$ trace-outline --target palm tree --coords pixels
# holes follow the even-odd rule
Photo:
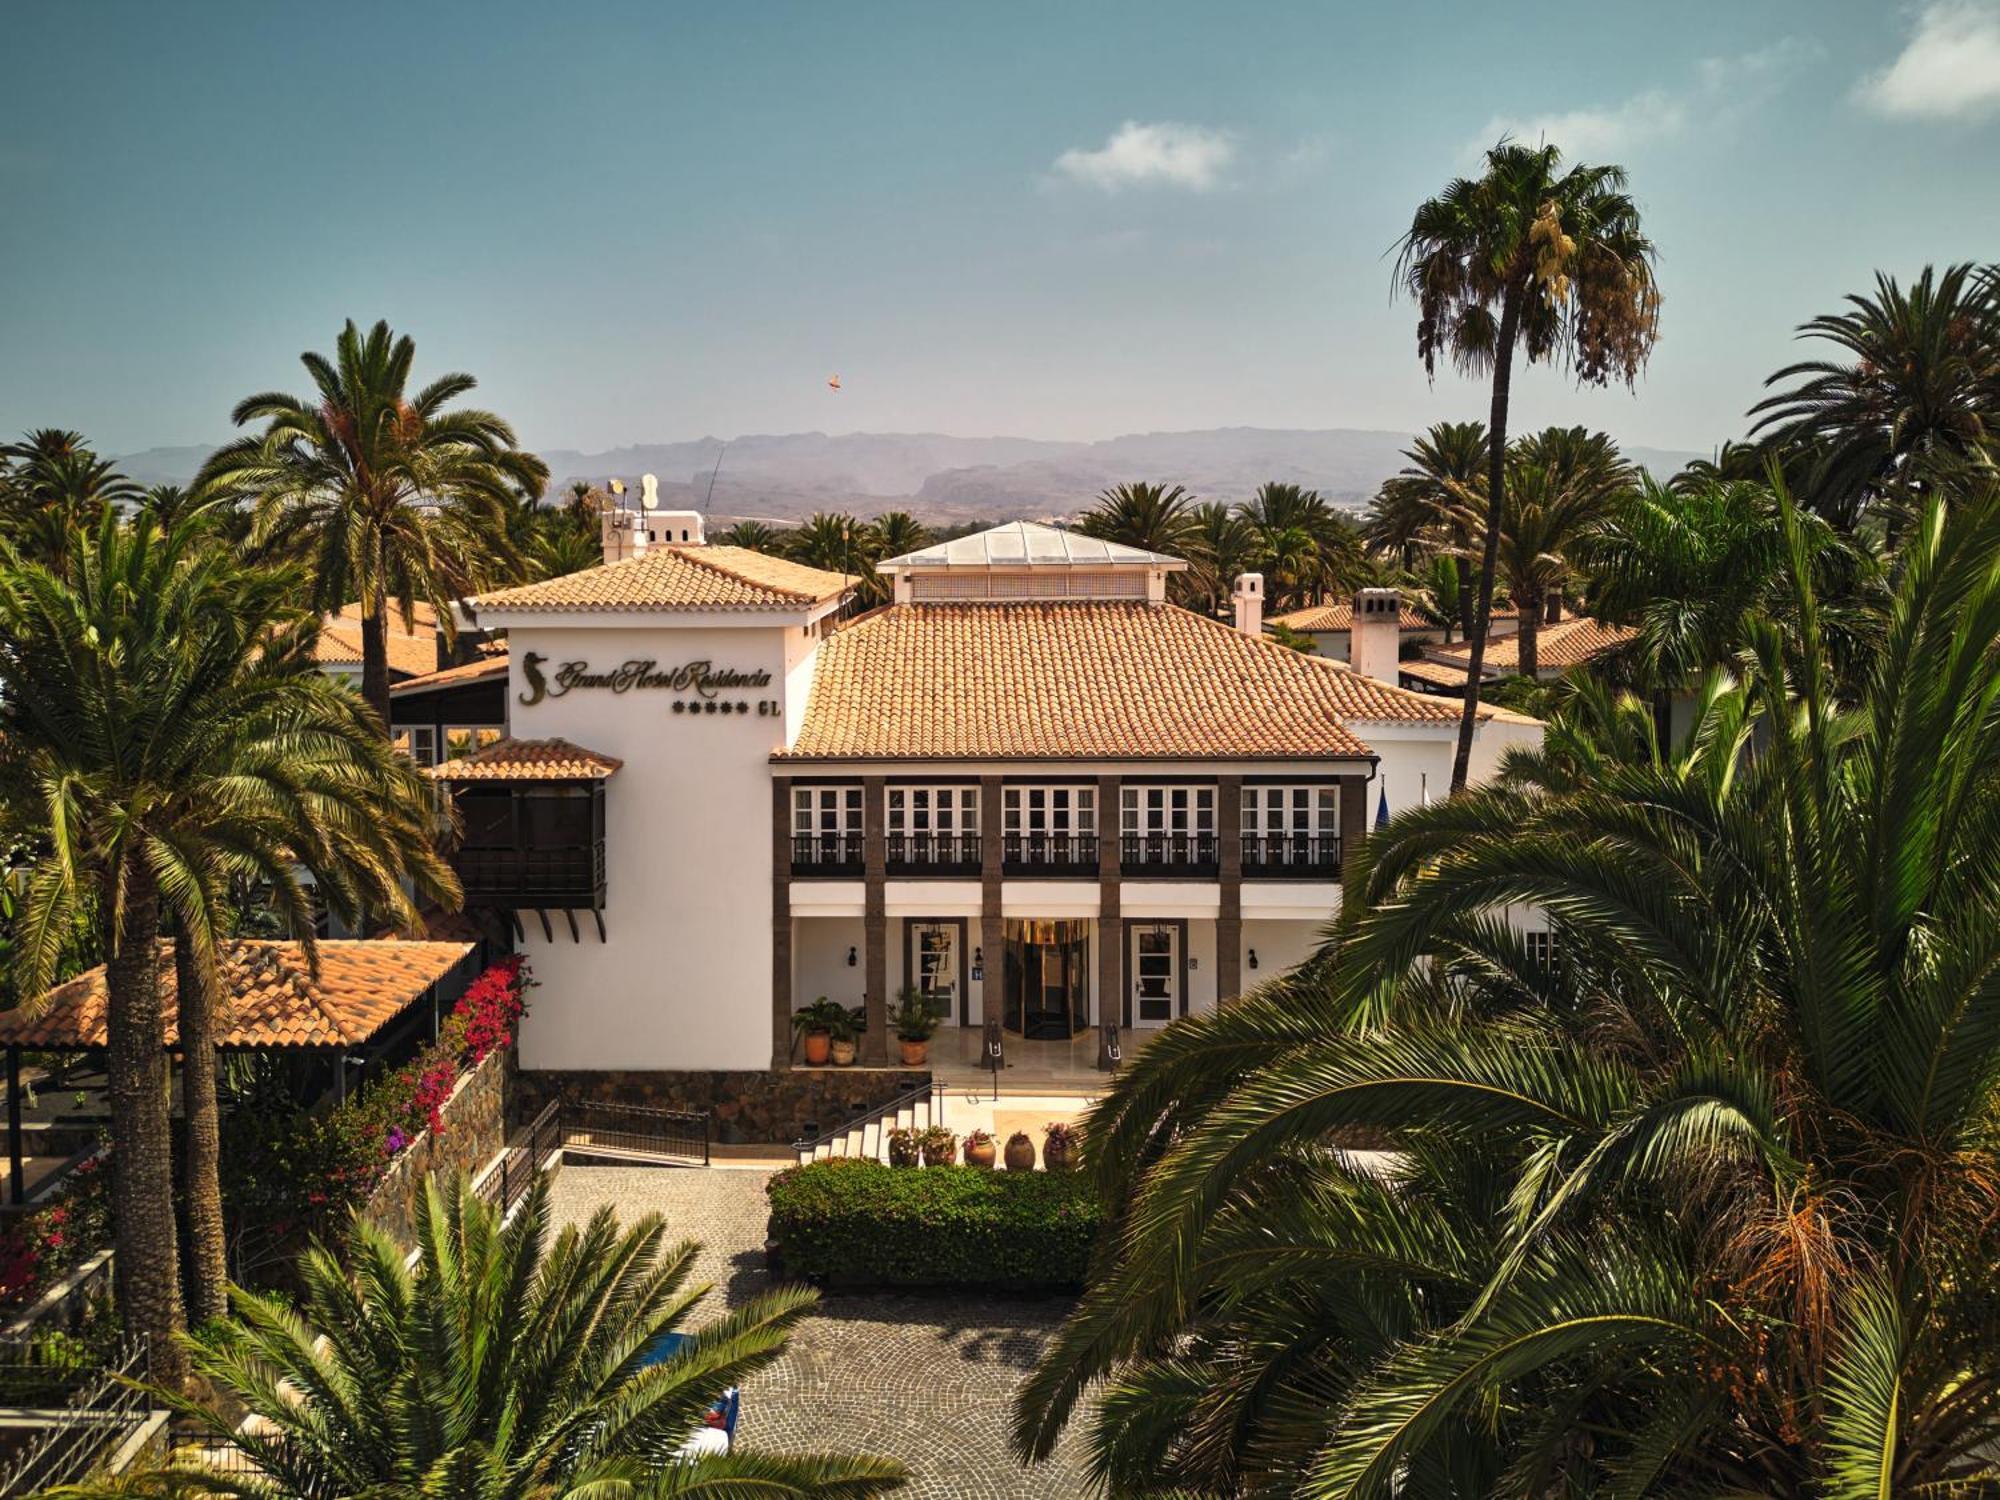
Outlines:
[[[385,738],[390,718],[386,639],[388,606],[393,599],[408,626],[418,599],[430,604],[449,633],[452,599],[515,568],[506,539],[507,507],[516,498],[539,496],[549,476],[540,459],[519,449],[512,428],[490,411],[445,408],[477,385],[469,374],[446,374],[412,396],[406,393],[415,345],[380,321],[365,335],[349,320],[338,339],[333,360],[308,351],[301,358],[316,387],[312,398],[265,392],[240,402],[232,414],[236,425],[264,421],[264,431],[227,445],[211,457],[197,482],[257,498],[260,537],[278,534],[313,558],[314,605],[326,612],[359,601],[362,617],[362,697],[376,712]]]
[[[871,527],[848,514],[820,512],[782,535],[784,554],[793,561],[831,572],[845,574],[858,580],[850,607],[862,608],[881,602],[886,592],[873,567],[878,545]]]
[[[42,845],[25,893],[14,976],[19,994],[41,996],[79,911],[97,912],[109,994],[109,1067],[119,1303],[128,1327],[157,1337],[170,1374],[183,1308],[177,1267],[159,951],[163,925],[172,929],[204,980],[181,998],[186,1056],[213,1061],[207,1008],[233,880],[253,877],[308,942],[313,912],[298,873],[309,870],[332,908],[352,918],[368,909],[415,921],[405,877],[421,892],[455,900],[456,884],[434,850],[432,802],[415,769],[387,748],[362,704],[312,667],[299,578],[280,572],[245,572],[225,547],[206,545],[199,519],[163,533],[146,515],[124,528],[107,511],[96,530],[70,542],[61,573],[0,544],[0,804],[38,828]],[[190,1066],[197,1288],[207,1313],[223,1280],[213,1208],[212,1090]]]
[[[211,1405],[165,1391],[160,1397],[217,1445],[234,1445],[256,1470],[250,1481],[209,1474],[196,1459],[148,1475],[139,1492],[307,1496],[459,1497],[463,1500],[529,1500],[534,1497],[726,1495],[863,1499],[901,1489],[906,1471],[892,1459],[731,1454],[676,1459],[718,1394],[781,1355],[789,1332],[818,1302],[811,1290],[790,1287],[758,1297],[693,1334],[671,1357],[647,1364],[657,1340],[680,1329],[708,1288],[689,1285],[698,1246],[667,1243],[663,1221],[652,1214],[621,1230],[608,1207],[551,1237],[547,1183],[539,1182],[507,1225],[459,1179],[428,1182],[416,1208],[417,1266],[407,1267],[403,1248],[360,1215],[352,1222],[342,1258],[318,1244],[303,1259],[299,1304],[273,1294],[234,1292],[237,1316],[190,1341],[194,1367],[219,1395]],[[83,1488],[75,1496],[133,1493],[132,1488]],[[250,1429],[240,1424],[244,1409],[262,1420]]]
[[[1325,592],[1351,586],[1363,564],[1361,535],[1355,526],[1336,512],[1316,491],[1290,483],[1266,482],[1239,509],[1239,514],[1257,536],[1266,566],[1273,574],[1274,598],[1300,604],[1317,602]]]
[[[927,546],[931,539],[931,530],[906,512],[894,511],[877,516],[872,524],[876,560],[901,556]]]
[[[1192,529],[1195,498],[1180,485],[1168,486],[1147,482],[1125,482],[1101,492],[1092,508],[1077,521],[1077,530],[1085,535],[1171,556],[1184,557]]]
[[[1792,568],[1790,643],[1772,620],[1754,625],[1746,682],[1711,681],[1686,745],[1663,755],[1630,705],[1603,705],[1612,739],[1586,761],[1529,768],[1449,803],[1408,811],[1362,846],[1333,950],[1265,993],[1162,1033],[1086,1121],[1086,1161],[1117,1213],[1086,1296],[1016,1401],[1016,1446],[1043,1454],[1092,1380],[1108,1380],[1092,1443],[1112,1488],[1337,1497],[1407,1494],[1740,1494],[1847,1497],[1988,1492],[2000,1481],[2000,1303],[2000,1197],[1989,1164],[2000,1091],[2000,921],[2000,657],[2000,494],[1947,509],[1934,500],[1910,539],[1883,643],[1852,714],[1834,705],[1810,567]],[[1549,917],[1551,939],[1529,945],[1498,910],[1519,903]],[[1387,1137],[1395,1153],[1377,1158],[1338,1150]]]
[[[1507,460],[1511,498],[1501,545],[1500,566],[1519,614],[1519,672],[1534,679],[1539,671],[1538,643],[1546,600],[1563,592],[1574,576],[1576,548],[1599,524],[1616,496],[1631,485],[1635,474],[1607,435],[1579,428],[1551,428],[1515,442]]]
[[[715,544],[738,547],[753,551],[774,552],[778,550],[783,534],[767,523],[751,520],[739,521],[715,534],[711,539]]]
[[[1653,276],[1654,245],[1643,234],[1637,207],[1626,193],[1623,168],[1579,165],[1561,173],[1562,155],[1552,144],[1533,149],[1504,140],[1486,154],[1486,173],[1477,180],[1459,179],[1419,207],[1399,250],[1396,276],[1419,306],[1418,353],[1433,377],[1441,356],[1468,373],[1491,373],[1486,537],[1476,589],[1466,690],[1451,785],[1454,795],[1466,785],[1506,505],[1504,469],[1513,360],[1518,347],[1529,363],[1556,363],[1583,384],[1634,383],[1656,339],[1659,299]]]
[[[1877,273],[1874,296],[1849,296],[1849,311],[1813,319],[1799,328],[1799,337],[1832,342],[1847,358],[1792,363],[1768,378],[1766,386],[1798,381],[1751,408],[1760,417],[1754,431],[1770,430],[1783,442],[1815,449],[1817,461],[1809,496],[1815,508],[1846,529],[1854,529],[1871,500],[1888,498],[1908,510],[1942,474],[1966,462],[1990,471],[2000,464],[2000,265],[1957,264],[1937,276],[1928,265],[1906,291],[1891,277]]]
[[[1380,487],[1363,522],[1363,538],[1373,550],[1398,554],[1405,569],[1417,569],[1421,553],[1441,553],[1448,557],[1456,580],[1448,590],[1460,608],[1453,620],[1468,639],[1472,630],[1473,594],[1469,559],[1470,538],[1455,522],[1466,495],[1484,495],[1488,463],[1485,425],[1475,422],[1435,424],[1403,454],[1409,463]]]
[[[20,552],[60,568],[64,562],[63,552],[79,528],[87,531],[95,526],[105,510],[140,504],[144,493],[108,461],[99,459],[80,433],[56,429],[42,429],[27,434],[17,443],[0,446],[0,536],[12,541]]]
[[[1256,569],[1260,558],[1260,542],[1252,526],[1226,505],[1215,501],[1194,506],[1189,513],[1192,523],[1183,544],[1190,567],[1186,574],[1170,575],[1169,586],[1187,603],[1199,602],[1203,611],[1214,618],[1223,614],[1233,594],[1235,581],[1242,573]]]

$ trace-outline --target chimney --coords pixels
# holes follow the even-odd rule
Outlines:
[[[1400,639],[1400,591],[1395,588],[1365,588],[1357,591],[1353,599],[1350,641],[1350,665],[1359,673],[1392,685],[1399,683]]]
[[[1261,637],[1263,629],[1264,593],[1264,577],[1258,573],[1246,573],[1238,577],[1234,587],[1233,599],[1236,630],[1252,637]]]
[[[1542,623],[1551,625],[1562,622],[1564,615],[1564,601],[1561,587],[1552,587],[1546,591],[1544,600],[1543,619]]]

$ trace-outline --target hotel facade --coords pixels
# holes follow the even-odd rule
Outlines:
[[[1038,1048],[1096,1060],[1181,1016],[1207,1010],[1306,957],[1340,904],[1342,863],[1378,817],[1448,785],[1458,705],[1272,642],[1262,632],[1260,578],[1239,580],[1233,627],[1166,601],[1178,560],[1029,523],[1007,526],[881,563],[894,602],[846,618],[852,580],[741,549],[702,545],[698,516],[640,512],[608,515],[603,567],[462,602],[467,627],[507,635],[503,736],[435,771],[454,790],[465,828],[458,860],[469,906],[504,917],[541,986],[520,1042],[529,1072],[766,1072],[796,1067],[792,1013],[822,996],[866,1011],[860,1063],[886,1067],[895,1055],[889,1017],[905,985],[929,995],[945,1017],[933,1056],[972,1063],[990,1025],[1018,1055]],[[408,710],[501,685],[491,660],[398,686]],[[1474,741],[1474,777],[1490,775],[1508,746],[1539,741],[1537,721],[1486,709]]]

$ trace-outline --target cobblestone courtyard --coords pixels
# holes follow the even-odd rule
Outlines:
[[[1062,1301],[834,1295],[799,1330],[782,1360],[745,1384],[739,1440],[767,1451],[868,1451],[899,1458],[912,1470],[913,1482],[903,1493],[926,1500],[1026,1500],[1086,1495],[1074,1433],[1051,1462],[1026,1472],[1008,1454],[1005,1438],[1011,1394],[1067,1309]],[[555,1222],[582,1221],[607,1202],[625,1219],[654,1210],[665,1216],[671,1238],[693,1238],[704,1244],[697,1272],[733,1304],[772,1284],[763,1269],[766,1174],[761,1171],[582,1167],[563,1168],[554,1185]]]

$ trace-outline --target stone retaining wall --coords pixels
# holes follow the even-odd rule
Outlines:
[[[929,1072],[844,1069],[674,1072],[662,1071],[564,1071],[522,1070],[514,1080],[519,1118],[530,1118],[549,1099],[558,1097],[680,1110],[707,1110],[711,1114],[713,1139],[720,1143],[788,1143],[800,1137],[809,1122],[822,1132],[929,1081]]]
[[[511,1048],[495,1052],[459,1079],[440,1113],[446,1127],[441,1137],[425,1130],[397,1157],[365,1206],[366,1215],[406,1246],[412,1244],[417,1201],[429,1176],[463,1172],[471,1178],[506,1145],[515,1055]]]

